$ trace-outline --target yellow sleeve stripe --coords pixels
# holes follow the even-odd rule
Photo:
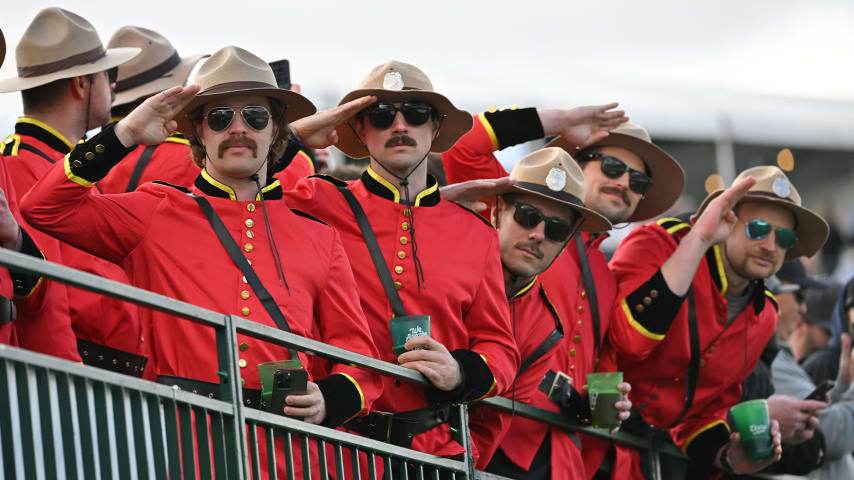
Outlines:
[[[717,420],[701,428],[692,434],[687,440],[684,445],[683,449],[683,453],[687,452],[689,446],[694,439],[701,434],[706,431],[715,427],[720,424],[724,425],[728,432],[730,430],[729,426],[725,422],[721,420]]]
[[[347,419],[342,423],[345,423],[360,415],[365,409],[365,398],[363,392],[358,383],[354,378],[349,375],[345,373],[339,373],[353,383],[359,394],[360,398],[360,409],[352,416]]]
[[[489,136],[493,145],[494,150],[499,150],[499,143],[496,135],[493,128],[488,120],[485,116],[485,113],[479,113],[477,117],[480,122]]]
[[[629,324],[633,327],[640,333],[644,336],[653,340],[660,341],[665,338],[665,334],[657,334],[649,331],[645,327],[635,320],[627,303],[624,298],[621,302],[621,306],[625,315],[628,320]]]
[[[478,401],[482,400],[490,396],[491,393],[495,390],[497,383],[493,373],[493,380],[492,384],[487,392],[481,397],[476,399],[475,402]],[[488,367],[488,363],[486,358],[481,354],[479,354],[483,360],[485,364],[487,364]]]
[[[689,228],[690,226],[689,224],[685,223],[681,223],[666,229],[667,233],[672,235],[673,234],[678,231],[685,228]]]
[[[80,185],[88,188],[92,187],[94,183],[80,177],[74,174],[71,170],[69,159],[69,155],[66,155],[64,161],[64,167],[65,173],[68,179]]]

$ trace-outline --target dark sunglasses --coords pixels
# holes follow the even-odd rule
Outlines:
[[[584,153],[579,157],[579,162],[591,161],[597,159],[601,159],[601,170],[603,174],[609,178],[614,179],[619,178],[628,171],[629,175],[629,188],[636,193],[640,195],[644,195],[652,185],[653,181],[650,177],[643,172],[630,168],[621,160],[612,156],[600,153]]]
[[[517,224],[526,229],[532,229],[544,221],[545,223],[544,231],[545,237],[557,243],[561,243],[567,240],[572,233],[574,227],[569,223],[560,219],[546,216],[536,208],[530,205],[510,200],[505,199],[505,203],[515,207],[513,217]]]
[[[792,229],[781,227],[773,227],[767,222],[757,219],[752,219],[746,223],[746,234],[749,239],[756,240],[762,239],[774,230],[776,243],[782,248],[786,250],[792,249],[797,240],[797,233]]]
[[[118,67],[113,67],[105,71],[109,83],[112,84],[117,82],[118,74]]]
[[[419,126],[424,124],[430,119],[434,109],[431,105],[420,102],[403,102],[400,107],[392,103],[380,102],[370,107],[366,110],[366,114],[369,121],[372,126],[377,129],[387,129],[392,125],[398,112],[402,113],[406,123],[412,126]]]
[[[251,128],[259,131],[264,129],[269,123],[271,116],[270,112],[264,107],[258,106],[246,106],[239,109],[245,124]],[[235,115],[235,108],[222,106],[211,109],[206,116],[207,123],[211,130],[217,132],[224,130],[231,124]]]

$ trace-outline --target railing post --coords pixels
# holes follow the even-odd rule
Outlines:
[[[476,474],[475,461],[474,461],[468,414],[468,408],[466,404],[460,404],[451,415],[458,415],[460,419],[460,431],[457,433],[465,450],[464,461],[467,469],[466,474],[466,479],[474,479]]]
[[[219,372],[221,383],[220,391],[222,400],[232,404],[232,424],[229,428],[226,421],[226,455],[229,477],[241,480],[249,477],[248,469],[249,461],[247,446],[244,409],[237,351],[238,339],[232,316],[226,315],[224,319],[226,325],[222,328],[216,328],[216,338]]]
[[[650,473],[652,477],[650,480],[661,480],[662,477],[661,472],[660,454],[656,446],[654,441],[651,447],[644,453],[648,456],[650,468]]]

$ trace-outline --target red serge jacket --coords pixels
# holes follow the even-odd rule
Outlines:
[[[666,429],[677,420],[685,405],[686,379],[691,356],[690,350],[687,302],[670,291],[659,269],[676,249],[679,241],[692,226],[675,218],[666,218],[637,228],[624,239],[611,261],[618,280],[620,295],[609,336],[618,354],[617,360],[632,388],[632,401],[648,424]],[[700,359],[699,377],[693,403],[682,422],[669,430],[676,444],[700,465],[710,465],[719,448],[728,441],[729,428],[726,422],[726,411],[740,400],[742,382],[752,369],[775,330],[777,315],[775,302],[760,280],[752,283],[752,302],[728,326],[726,293],[728,285],[719,245],[708,250],[693,279],[692,286],[699,335]]]
[[[32,224],[79,248],[121,265],[136,286],[220,312],[239,315],[272,327],[276,326],[217,238],[196,201],[179,188],[157,183],[147,183],[134,192],[117,195],[90,195],[90,187],[130,150],[122,146],[110,126],[52,168],[21,202],[22,211]],[[283,312],[294,333],[369,356],[376,356],[359,303],[356,286],[337,231],[292,209],[281,199],[282,189],[277,181],[263,188],[264,201],[235,202],[233,191],[202,172],[191,191],[208,199]],[[159,374],[186,377],[211,382],[218,382],[214,329],[150,310],[142,310],[152,328],[152,351]],[[327,401],[327,423],[334,425],[367,411],[381,387],[376,375],[358,368],[335,364],[325,378],[314,377]],[[257,363],[288,358],[288,349],[238,334],[241,374],[247,388],[260,388]],[[261,206],[266,205],[290,293],[278,279]],[[320,372],[312,363],[326,363],[314,357],[299,354],[308,371]]]
[[[396,188],[369,168],[359,180],[349,183],[350,188],[366,212],[407,313],[431,315],[431,336],[445,346],[460,363],[465,381],[452,400],[467,401],[504,392],[510,388],[519,359],[510,328],[509,314],[505,297],[497,236],[494,229],[478,216],[458,205],[441,199],[435,179],[429,177],[428,188],[414,195],[412,207],[401,203],[401,195]],[[397,357],[393,354],[389,323],[392,311],[354,216],[338,187],[348,184],[329,177],[309,177],[298,182],[296,190],[285,193],[288,203],[317,216],[336,228],[340,233],[360,289],[362,305],[370,325],[370,331],[382,360],[396,363]],[[425,407],[428,401],[422,387],[384,377],[385,390],[374,406],[376,410],[399,412]],[[447,423],[414,437],[412,449],[450,457],[462,453],[463,447],[452,440]],[[417,284],[413,253],[416,245],[424,276],[423,286]]]
[[[296,154],[281,171],[278,172],[273,176],[281,182],[283,189],[288,190],[293,189],[299,180],[305,177],[311,176],[315,173],[313,164],[310,157],[304,151],[299,150]]]
[[[183,187],[190,188],[198,175],[200,169],[193,161],[188,139],[175,132],[161,144],[148,146],[140,145],[113,168],[98,184],[104,193],[123,193],[134,190],[146,182],[159,181]],[[146,162],[140,162],[145,151],[149,151]]]

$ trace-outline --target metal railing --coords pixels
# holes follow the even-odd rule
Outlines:
[[[217,313],[158,294],[0,248],[0,265],[127,301],[199,323],[215,330],[221,393],[221,401],[155,383],[0,344],[0,469],[4,478],[133,479],[156,478],[259,479],[266,470],[271,478],[350,478],[388,478],[441,479],[504,478],[475,470],[470,453],[457,460],[431,455],[243,406],[236,339],[238,333],[341,363],[350,364],[405,381],[428,385],[429,381],[418,372],[286,332],[239,317]],[[673,445],[657,448],[646,439],[620,432],[614,435],[575,422],[562,415],[503,398],[492,398],[482,402],[490,407],[534,419],[573,432],[579,432],[643,450],[657,466],[659,454],[683,456]],[[471,452],[466,405],[454,409],[462,418],[458,440]],[[652,476],[661,476],[656,467]]]

